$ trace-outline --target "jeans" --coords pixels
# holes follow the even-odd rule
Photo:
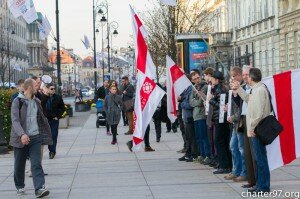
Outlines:
[[[205,157],[210,157],[211,155],[210,143],[209,142],[208,134],[206,122],[206,119],[200,119],[202,120],[198,120],[194,121],[195,133],[195,135],[199,150],[200,154],[200,156]]]
[[[253,151],[254,159],[256,162],[256,169],[255,167],[256,179],[257,191],[270,191],[270,173],[268,164],[267,153],[266,148],[257,137],[252,137],[250,138]]]
[[[232,173],[236,176],[240,176],[245,177],[247,176],[246,171],[245,162],[244,143],[244,133],[236,132],[235,128],[232,133],[231,139],[230,142],[230,148],[232,156],[232,160],[233,164]]]
[[[59,124],[59,120],[49,120],[49,124],[51,129],[52,138],[53,142],[53,144],[48,146],[49,152],[51,152],[55,154],[56,154],[56,150],[57,142],[58,134]]]
[[[115,124],[110,126],[111,128],[112,133],[113,137],[113,141],[117,141],[117,128],[118,124]]]
[[[41,163],[41,139],[40,135],[30,136],[30,141],[28,145],[27,145],[22,148],[14,148],[14,178],[15,186],[17,189],[24,188],[25,186],[24,182],[25,178],[25,175],[26,159],[28,155],[31,163],[31,169],[35,191],[36,191],[41,188],[42,188],[45,183],[45,181],[43,169]]]
[[[220,169],[231,169],[232,165],[232,160],[230,151],[229,147],[230,139],[230,133],[229,124],[227,123],[216,123],[215,126],[215,138],[214,140],[217,152],[217,157]]]

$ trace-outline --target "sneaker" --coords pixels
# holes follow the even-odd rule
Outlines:
[[[186,161],[186,160],[190,158],[188,157],[186,157],[185,155],[183,156],[177,160],[181,161]]]
[[[126,132],[126,133],[123,134],[125,135],[130,135],[134,134],[130,132]]]
[[[50,194],[49,190],[47,190],[43,185],[43,187],[39,189],[35,192],[36,198],[41,198],[45,196],[48,196]]]
[[[51,152],[49,154],[49,159],[54,159],[55,155],[55,153]]]
[[[17,196],[20,196],[25,195],[25,189],[23,188],[19,188],[21,189],[17,189]]]
[[[197,159],[195,158],[191,157],[185,160],[187,162],[193,162]]]
[[[244,176],[239,176],[235,178],[232,180],[235,182],[242,182],[247,180],[248,179]]]
[[[221,168],[217,169],[217,170],[212,173],[214,174],[226,174],[230,173],[230,169],[222,169]]]
[[[133,144],[132,141],[128,141],[126,144],[128,148],[130,151],[131,153],[132,151]]]
[[[145,147],[145,152],[152,152],[156,150],[150,147]]]
[[[233,179],[237,178],[237,176],[231,173],[225,176],[224,177],[225,180],[235,180]]]
[[[203,161],[203,165],[208,165],[213,161],[208,157],[206,157]]]

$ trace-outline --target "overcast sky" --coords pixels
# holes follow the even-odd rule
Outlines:
[[[91,44],[93,44],[93,25],[92,21],[93,17],[92,12],[92,0],[59,0],[60,20],[60,28],[61,46],[68,48],[73,48],[76,53],[82,56],[87,56],[85,55],[91,54],[91,50],[86,50],[82,43],[80,39],[83,39],[84,35],[87,35],[89,39]],[[113,20],[118,22],[119,26],[118,30],[119,34],[117,38],[113,38],[113,47],[128,46],[128,41],[130,41],[130,34],[132,34],[132,29],[130,13],[129,8],[130,3],[137,11],[141,11],[147,9],[148,0],[108,0],[110,6],[109,9],[109,20],[112,21]],[[47,16],[51,24],[53,30],[56,35],[55,7],[55,0],[34,0],[35,6],[37,11],[42,13]],[[101,46],[101,33],[97,37],[97,49],[99,50]],[[49,49],[52,45],[56,45],[53,39],[49,39]]]

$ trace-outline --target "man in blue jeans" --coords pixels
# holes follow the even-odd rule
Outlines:
[[[200,154],[199,160],[201,164],[208,165],[211,163],[211,152],[208,134],[206,121],[205,108],[204,104],[205,104],[204,98],[206,97],[207,89],[207,84],[203,82],[201,82],[200,74],[196,71],[195,71],[190,74],[191,75],[191,79],[194,84],[197,91],[193,89],[192,94],[190,100],[190,104],[193,109],[193,115],[195,131],[195,135],[199,150]]]
[[[262,76],[261,71],[256,68],[251,68],[249,71],[249,84],[251,88],[250,94],[247,94],[241,86],[239,82],[235,81],[231,83],[231,87],[235,90],[237,90],[238,94],[242,99],[248,103],[248,108],[246,117],[247,127],[247,134],[250,139],[253,151],[254,160],[256,161],[256,166],[255,170],[256,174],[256,186],[247,191],[254,192],[270,192],[270,173],[268,163],[266,147],[260,140],[257,136],[255,132],[255,128],[259,123],[263,119],[271,114],[271,107],[268,90],[265,85],[261,82]]]
[[[233,165],[232,172],[228,175],[224,177],[227,180],[232,180],[236,182],[246,181],[247,177],[245,163],[244,142],[244,138],[243,131],[240,127],[241,122],[242,102],[243,102],[241,99],[237,94],[234,90],[231,102],[232,105],[231,110],[231,114],[227,119],[230,124],[231,124],[231,128],[232,132],[231,133],[230,148],[232,155],[232,159]],[[230,76],[232,80],[237,81],[243,84],[242,69],[239,67],[233,67],[230,72]]]
[[[56,94],[55,93],[55,88],[54,84],[51,83],[46,85],[46,93],[44,94],[48,95],[48,99],[46,105],[47,112],[47,116],[51,130],[53,142],[53,144],[48,146],[49,152],[49,158],[52,159],[54,158],[56,154],[56,150],[58,134],[59,124],[59,120],[63,114],[65,110],[64,103],[62,97]]]
[[[45,187],[45,181],[44,174],[41,162],[41,144],[52,144],[50,128],[47,120],[43,113],[43,110],[40,101],[34,95],[36,92],[36,82],[32,79],[26,79],[23,86],[24,88],[24,92],[19,93],[18,97],[12,102],[11,112],[12,128],[10,140],[10,145],[14,147],[14,180],[17,191],[17,195],[25,195],[25,174],[26,160],[28,156],[31,163],[31,169],[36,198],[40,198],[49,195],[49,191]]]

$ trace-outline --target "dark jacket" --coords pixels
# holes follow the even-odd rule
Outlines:
[[[110,94],[105,97],[104,105],[104,109],[106,113],[106,122],[110,125],[114,125],[119,123],[121,117],[122,105],[122,100],[121,96],[116,94],[115,95],[111,94]]]
[[[189,122],[187,121],[193,120],[193,108],[190,104],[190,99],[192,91],[192,86],[189,86],[183,93],[183,101],[181,103],[182,113],[184,122]]]
[[[133,99],[135,90],[133,86],[134,85],[129,84],[125,86],[124,86],[121,91],[122,91],[122,94],[124,90],[125,91],[127,92],[124,94],[123,95],[122,100],[125,101]]]
[[[212,90],[212,93],[213,97],[209,102],[210,105],[212,105],[213,112],[212,115],[212,121],[216,123],[219,123],[220,104],[220,95],[222,94],[226,94],[226,102],[227,104],[228,96],[228,89],[222,84],[218,84],[217,86],[216,84]],[[224,121],[225,123],[227,120],[227,115],[225,112]]]
[[[11,117],[12,125],[10,137],[10,145],[16,148],[23,148],[24,146],[21,141],[21,137],[23,134],[27,134],[26,129],[27,104],[24,99],[18,98],[17,96],[12,103],[11,112]],[[39,132],[42,138],[42,145],[51,145],[53,144],[52,139],[51,130],[46,117],[44,116],[40,101],[39,99],[35,98],[34,99],[37,104],[38,109],[37,114],[37,121]]]
[[[59,119],[60,119],[63,114],[65,110],[65,107],[64,102],[61,96],[56,94],[51,95],[53,96],[48,97],[48,99],[46,103],[47,116],[48,120],[51,120],[56,117]]]
[[[101,99],[105,99],[105,98],[109,93],[108,89],[103,86],[102,86],[96,91],[95,96],[94,98],[96,102],[99,98]]]

